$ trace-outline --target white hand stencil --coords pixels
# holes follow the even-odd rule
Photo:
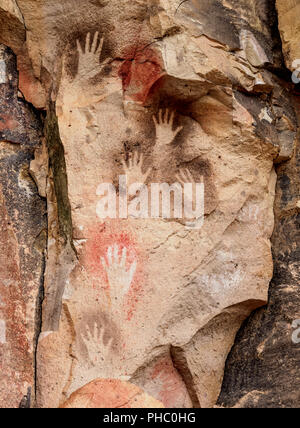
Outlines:
[[[183,126],[177,127],[174,131],[173,129],[175,113],[176,112],[172,111],[169,117],[169,111],[167,108],[163,116],[163,111],[159,109],[158,119],[153,115],[153,120],[155,125],[156,131],[156,144],[161,145],[167,145],[172,143],[175,139],[178,134],[183,130]]]
[[[120,305],[124,297],[128,292],[132,283],[138,262],[134,261],[127,270],[127,249],[128,248],[124,247],[120,256],[120,249],[117,244],[112,247],[109,247],[107,253],[107,261],[104,257],[100,258],[104,269],[107,274],[108,281],[110,286],[110,290],[111,302],[113,306]]]
[[[144,155],[140,154],[136,151],[133,155],[127,162],[124,159],[122,162],[124,173],[127,177],[127,183],[129,188],[132,184],[137,183],[145,184],[151,172],[152,168],[147,169],[145,173],[143,173]]]
[[[108,59],[101,64],[100,63],[100,57],[102,52],[104,41],[103,36],[98,43],[99,32],[96,32],[93,41],[91,45],[91,34],[89,33],[87,34],[86,39],[85,50],[83,50],[79,40],[76,41],[77,45],[78,55],[79,53],[78,73],[77,78],[82,80],[86,79],[87,80],[94,77],[99,74],[108,62]]]

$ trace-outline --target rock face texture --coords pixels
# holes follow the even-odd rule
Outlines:
[[[279,29],[280,31],[282,41],[284,56],[285,54],[286,63],[288,68],[293,71],[299,67],[300,61],[299,62],[300,54],[300,47],[299,43],[300,37],[299,21],[300,3],[298,0],[276,0],[276,5],[278,12]]]
[[[164,406],[159,402],[146,394],[136,386],[128,383],[117,380],[95,380],[74,393],[61,408],[143,408],[163,408]]]
[[[39,312],[44,270],[44,260],[46,245],[46,203],[38,194],[36,186],[30,174],[30,163],[34,156],[34,152],[41,144],[42,129],[41,122],[32,109],[24,100],[18,97],[18,80],[15,56],[9,48],[0,44],[0,64],[1,68],[0,81],[0,202],[0,315],[0,364],[1,370],[0,407],[18,407],[22,400],[25,407],[30,405],[30,397],[34,397],[35,389],[36,349],[38,336],[40,332],[40,316]]]
[[[298,2],[229,0],[175,0],[91,0],[84,2],[77,0],[1,0],[0,5],[0,43],[0,161],[6,167],[0,173],[0,213],[2,250],[0,272],[1,300],[0,343],[5,389],[10,389],[11,397],[0,396],[0,406],[47,407],[165,407],[182,408],[223,406],[227,407],[290,406],[299,404],[299,377],[296,372],[299,350],[291,338],[292,326],[299,317],[296,299],[299,280],[299,164],[297,138],[297,97],[290,71],[297,72],[298,26],[293,10]],[[289,394],[284,394],[281,381],[292,375]],[[283,302],[289,307],[290,315],[284,311]],[[47,202],[47,229],[45,214],[45,198]],[[285,374],[281,364],[288,360]],[[275,375],[265,378],[272,369]],[[242,324],[254,312],[247,324]]]
[[[300,218],[300,184],[299,139],[293,157],[289,162],[281,165],[277,168],[278,179],[275,209],[276,220],[275,229],[272,240],[275,265],[274,276],[270,288],[270,298],[267,308],[258,310],[242,328],[227,363],[227,368],[222,393],[219,400],[221,405],[232,407],[300,407],[300,376],[299,372],[300,360],[299,350],[300,302],[299,290],[300,276],[300,256],[299,252],[300,232],[299,222]],[[299,101],[295,100],[295,108],[299,112]]]

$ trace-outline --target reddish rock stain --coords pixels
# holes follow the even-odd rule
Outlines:
[[[9,130],[13,130],[19,126],[18,122],[17,122],[8,115],[4,114],[1,114],[0,117],[0,131]]]
[[[145,281],[144,276],[144,270],[145,256],[142,250],[137,243],[136,239],[130,232],[124,231],[120,232],[120,224],[117,222],[107,222],[105,225],[101,224],[89,230],[83,261],[85,267],[90,274],[93,280],[93,287],[96,291],[103,288],[109,296],[109,285],[107,275],[101,261],[102,256],[107,262],[107,254],[108,248],[118,245],[120,255],[124,247],[127,248],[127,270],[135,260],[137,263],[137,268],[129,291],[127,295],[124,299],[124,310],[126,310],[128,321],[133,317],[138,302],[142,297],[144,291],[143,286]]]
[[[185,397],[187,394],[186,388],[180,376],[174,367],[170,357],[166,356],[160,359],[154,366],[152,370],[151,375],[152,380],[161,383],[161,388],[156,397],[159,400],[163,403],[165,407],[169,408],[176,407],[179,403],[183,402]]]
[[[136,102],[143,104],[145,103],[153,86],[164,75],[162,67],[162,61],[159,54],[152,47],[141,47],[135,46],[128,49],[124,54],[124,61],[119,70],[119,75],[122,79],[124,95]]]

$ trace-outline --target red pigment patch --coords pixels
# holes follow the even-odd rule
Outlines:
[[[107,275],[101,262],[102,256],[107,261],[107,254],[108,248],[117,245],[119,249],[119,255],[121,255],[123,248],[127,248],[127,262],[126,266],[128,270],[130,266],[135,260],[137,263],[137,268],[128,294],[125,299],[124,304],[127,309],[128,321],[132,318],[137,303],[140,299],[143,293],[144,275],[144,267],[145,257],[137,244],[135,238],[128,232],[119,232],[120,225],[119,222],[107,222],[89,230],[88,238],[85,248],[84,264],[92,276],[94,287],[99,289],[101,288],[109,292],[109,285]]]
[[[167,356],[160,359],[155,365],[152,370],[151,375],[152,380],[156,382],[162,386],[156,398],[162,402],[166,408],[171,408],[178,407],[178,405],[181,405],[187,393],[186,388],[181,378],[178,373],[174,367],[170,357]]]
[[[13,119],[8,115],[4,114],[3,114],[1,115],[0,116],[0,131],[11,130],[15,129],[19,124]]]
[[[31,64],[26,61],[24,57],[20,56],[18,58],[19,82],[19,88],[23,95],[25,99],[33,104],[38,108],[43,108],[46,102],[45,98],[45,94],[42,87],[41,83],[36,79],[31,68]]]
[[[138,47],[137,46],[130,48],[126,51],[124,56],[125,60],[119,70],[119,75],[122,79],[123,86],[123,90],[127,97],[137,102],[144,104],[147,99],[152,87],[164,74],[162,70],[162,62],[158,53],[153,49],[149,47]]]
[[[60,408],[96,408],[94,409],[105,408],[163,408],[163,405],[152,397],[147,394],[135,385],[114,379],[97,379],[73,393],[67,401]]]

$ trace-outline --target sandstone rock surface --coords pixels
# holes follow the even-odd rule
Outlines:
[[[70,399],[61,408],[141,408],[163,408],[164,406],[159,402],[146,394],[136,386],[122,381],[105,379],[107,380],[96,380],[85,386],[75,393],[71,395]]]
[[[221,405],[241,407],[267,407],[271,408],[282,407],[287,408],[300,407],[300,382],[299,367],[300,361],[298,336],[300,313],[299,297],[300,265],[299,244],[300,240],[299,231],[299,198],[300,194],[299,167],[299,138],[292,160],[277,167],[278,180],[275,207],[276,224],[272,240],[275,265],[274,275],[270,288],[270,298],[267,308],[258,310],[243,327],[239,334],[235,345],[229,358],[222,393],[219,400]],[[298,100],[294,99],[296,111],[300,112]]]
[[[300,37],[299,20],[300,4],[299,0],[276,0],[276,4],[278,12],[279,28],[281,35],[282,42],[283,46],[283,51],[285,56],[286,62],[288,68],[293,71],[299,68],[300,64],[300,45],[299,43]]]
[[[18,99],[18,82],[15,56],[9,48],[0,44],[0,62],[1,66],[0,83],[0,223],[0,360],[1,373],[0,394],[0,408],[18,407],[22,400],[25,406],[30,406],[30,396],[34,403],[35,393],[35,374],[37,338],[40,332],[40,316],[39,312],[44,268],[44,253],[46,246],[46,204],[39,195],[29,171],[31,161],[34,157],[34,152],[41,144],[42,129],[40,121],[31,107],[22,99]]]
[[[226,406],[248,406],[247,393],[255,407],[266,392],[256,383],[241,391],[236,384],[245,375],[234,371],[244,367],[244,348],[238,342],[228,362],[224,385],[222,389],[226,361],[241,326],[253,311],[267,304],[273,272],[271,240],[274,229],[274,207],[277,177],[276,228],[273,240],[276,275],[280,258],[280,230],[284,230],[282,210],[293,213],[296,228],[297,209],[292,199],[282,207],[287,180],[282,165],[284,161],[296,170],[297,106],[292,100],[293,84],[283,62],[294,72],[292,63],[297,57],[297,36],[291,35],[291,28],[298,29],[299,21],[292,12],[299,3],[277,1],[278,25],[275,4],[271,1],[202,0],[183,2],[172,0],[97,1],[57,0],[1,0],[0,5],[0,41],[14,50],[18,60],[19,85],[9,49],[0,47],[0,88],[6,101],[0,107],[0,139],[4,158],[18,152],[13,144],[20,144],[26,158],[25,174],[32,174],[25,183],[19,177],[18,184],[25,193],[34,225],[25,219],[26,233],[16,224],[15,236],[5,226],[1,238],[13,248],[4,257],[3,272],[12,271],[16,296],[10,300],[22,307],[17,316],[26,320],[23,336],[37,346],[32,348],[23,341],[21,355],[32,359],[18,392],[31,385],[36,392],[35,407],[119,407],[123,402],[130,407],[212,407],[217,403]],[[17,256],[19,245],[31,255],[33,278],[26,278],[26,294],[20,293],[21,281],[28,268],[22,266]],[[18,190],[7,185],[13,174],[6,171],[0,183],[4,197],[6,186],[10,196],[18,194]],[[202,209],[195,214],[197,198],[181,195],[189,188],[204,196]],[[295,286],[298,280],[297,241],[295,237],[293,251]],[[278,404],[280,392],[273,383],[272,398],[263,402]],[[156,186],[164,186],[163,207],[159,209],[160,196],[155,195]],[[1,204],[4,224],[9,220],[5,198]],[[271,317],[275,324],[275,336],[279,335],[276,306]],[[47,237],[45,231],[44,204],[41,198],[47,198]],[[34,251],[30,248],[38,235],[40,248]],[[250,325],[249,333],[256,345],[258,337]],[[44,273],[42,297],[39,293],[39,280]],[[8,366],[17,358],[6,353]],[[6,337],[4,324],[0,324],[0,337]],[[45,273],[43,263],[46,236],[47,242]],[[166,202],[171,185],[175,196]],[[181,215],[183,202],[190,207]],[[19,201],[15,201],[12,209],[17,213]],[[35,324],[33,313],[40,307]],[[289,404],[298,399],[292,393]],[[16,406],[12,397],[7,404]],[[288,191],[297,195],[297,188]]]

